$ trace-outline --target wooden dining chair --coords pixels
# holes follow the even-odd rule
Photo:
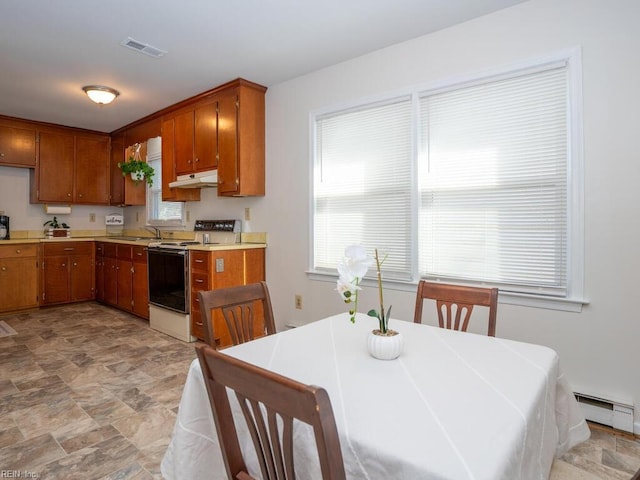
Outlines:
[[[251,480],[240,446],[236,422],[233,417],[229,396],[233,391],[240,407],[254,447],[263,480],[295,480],[294,441],[294,420],[309,424],[313,430],[322,478],[326,480],[342,480],[346,478],[340,444],[331,403],[327,392],[321,387],[307,385],[217,351],[208,345],[200,344],[196,348],[211,406],[223,458],[229,479]]]
[[[439,325],[441,328],[445,328],[466,331],[474,306],[483,306],[489,308],[488,329],[488,336],[495,336],[498,292],[498,288],[485,288],[454,285],[430,282],[423,280],[418,285],[414,317],[414,323],[422,323],[422,314],[424,299],[431,299],[436,301]]]
[[[245,285],[198,292],[200,309],[204,320],[206,343],[213,347],[218,348],[216,340],[215,323],[213,311],[217,310],[221,312],[230,337],[230,344],[235,345],[246,342],[258,337],[276,333],[275,322],[268,288],[265,281]]]

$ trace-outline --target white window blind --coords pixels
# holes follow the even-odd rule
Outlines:
[[[183,225],[183,220],[184,204],[181,202],[171,202],[162,200],[162,160],[161,137],[158,137],[147,140],[147,161],[154,169],[155,173],[152,185],[148,186],[147,191],[147,224],[157,226],[176,226]]]
[[[365,108],[319,117],[316,122],[316,148],[314,174],[314,269],[334,271],[338,262],[342,259],[345,247],[351,244],[361,244],[371,251],[377,247],[389,255],[384,265],[385,278],[409,279],[411,270],[411,245],[408,241],[411,235],[411,193],[412,163],[411,98],[405,97]]]
[[[496,284],[506,290],[564,296],[567,289],[567,153],[568,146],[567,119],[567,69],[564,64],[550,69],[420,97],[420,150],[418,166],[419,214],[419,272],[421,276]]]

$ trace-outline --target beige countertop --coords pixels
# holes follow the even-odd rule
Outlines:
[[[36,239],[32,238],[28,239],[12,239],[0,241],[0,245],[25,244],[43,243],[79,241],[97,241],[113,243],[137,245],[141,245],[145,246],[157,239],[151,238],[125,237],[127,238],[91,236],[93,237],[65,237],[43,238]],[[244,243],[224,244],[210,244],[190,245],[186,247],[189,250],[209,251],[224,250],[266,248],[266,243],[252,243],[242,242]]]

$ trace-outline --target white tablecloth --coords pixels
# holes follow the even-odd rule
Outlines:
[[[429,479],[528,480],[548,478],[553,458],[589,437],[589,428],[558,365],[559,357],[553,350],[541,346],[393,320],[389,326],[403,333],[405,343],[402,355],[394,361],[375,360],[366,351],[366,336],[376,325],[375,320],[360,314],[354,326],[345,315],[338,315],[311,324],[230,348],[224,352],[306,383],[324,387],[330,395],[339,433],[348,479]],[[167,480],[226,479],[209,403],[198,360],[192,363],[184,390],[172,439],[162,463],[162,473]],[[320,478],[316,469],[309,467],[299,472],[300,478]],[[315,444],[298,447],[314,456]]]

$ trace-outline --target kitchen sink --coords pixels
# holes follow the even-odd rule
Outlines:
[[[123,236],[112,236],[114,237],[109,237],[109,238],[117,240],[134,241],[149,240],[149,241],[153,240],[152,238],[148,237],[143,237]]]

